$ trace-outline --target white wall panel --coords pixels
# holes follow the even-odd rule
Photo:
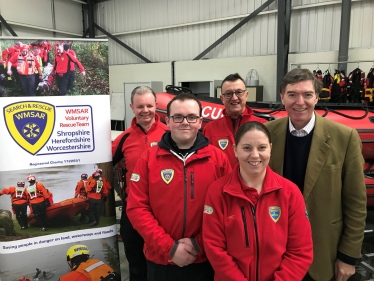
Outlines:
[[[30,1],[20,0],[0,0],[0,12],[2,16],[12,28],[18,36],[29,37],[53,37],[53,28],[57,35],[59,35],[65,38],[68,37],[77,37],[81,35],[83,29],[81,4],[72,1],[64,0],[54,0],[55,18],[55,30],[53,24],[53,19],[52,0],[34,0]],[[8,30],[2,24],[0,34],[2,36],[12,36]]]
[[[243,0],[156,0],[152,1],[144,0],[113,0],[97,3],[98,24],[113,34],[117,33],[121,40],[152,61],[160,62],[165,61],[191,60],[220,38],[246,16],[267,0],[255,0],[251,1]],[[327,0],[292,0],[293,9],[291,16],[290,53],[317,52],[338,50],[339,46],[341,11],[341,4]],[[250,21],[208,53],[204,58],[225,58],[276,54],[277,45],[277,0],[258,16]],[[374,0],[353,0],[350,36],[350,48],[374,47]],[[114,64],[141,63],[142,61],[117,44],[110,40],[110,45],[115,43],[113,50],[115,55],[111,56],[109,63]]]
[[[124,82],[136,82],[143,81],[141,82],[152,81],[163,81],[163,87],[171,84],[171,63],[154,63],[150,64],[143,64],[123,65],[109,66],[109,76],[110,92],[122,92],[124,89]]]
[[[59,30],[67,31],[76,33],[81,34],[84,32],[83,27],[82,4],[75,2],[63,0],[54,0],[55,12],[55,19],[56,29]],[[51,1],[43,0],[46,4]]]

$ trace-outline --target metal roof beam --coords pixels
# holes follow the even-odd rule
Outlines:
[[[12,35],[16,37],[18,36],[7,22],[1,15],[0,13],[0,19],[1,23],[5,24],[4,25]]]
[[[116,37],[111,34],[99,26],[95,23],[94,22],[94,26],[103,33],[120,45],[138,57],[144,61],[148,63],[151,63],[151,61],[143,56],[139,53],[121,41]]]
[[[349,37],[351,14],[351,0],[342,0],[342,6],[341,17],[339,47],[338,61],[343,62],[348,60],[349,42]],[[338,65],[338,69],[347,71],[347,63],[339,63]]]
[[[263,4],[249,15],[241,21],[231,29],[215,42],[200,54],[195,58],[192,60],[198,60],[202,58],[213,49],[226,39],[245,24],[256,16],[265,8],[271,4],[275,0],[269,0]]]
[[[278,26],[277,49],[277,78],[276,91],[278,91],[282,82],[283,78],[288,71],[288,58],[289,50],[290,28],[291,12],[292,0],[278,0]],[[276,101],[280,101],[280,95],[276,94]]]

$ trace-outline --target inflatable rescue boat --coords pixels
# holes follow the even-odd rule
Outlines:
[[[46,209],[46,223],[52,222],[60,220],[69,220],[73,218],[77,215],[83,210],[85,209],[88,203],[87,199],[82,197],[77,198],[72,198],[61,201],[53,204]],[[28,222],[30,226],[36,224],[36,221],[32,212],[28,217]]]
[[[316,106],[316,112],[322,116],[355,129],[356,129],[362,141],[362,153],[366,162],[364,169],[365,177],[365,181],[367,189],[367,207],[374,207],[374,121],[374,107],[368,106],[364,104],[351,104],[347,103],[343,104],[325,103],[318,102]],[[253,109],[256,116],[264,118],[270,121],[287,116],[287,114],[281,102],[247,102],[247,105]],[[224,107],[220,99],[216,98],[198,96],[203,108],[202,113],[203,121],[202,128],[209,122],[217,119],[223,116],[222,114]],[[160,116],[161,120],[165,120],[167,104],[175,95],[167,92],[161,92],[156,94],[157,98],[157,112]]]

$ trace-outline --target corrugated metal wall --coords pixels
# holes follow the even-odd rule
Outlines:
[[[152,0],[113,0],[100,3],[96,5],[96,23],[106,30],[153,62],[158,62],[184,60],[191,60],[198,55],[243,19],[266,1],[262,0]],[[293,9],[291,19],[290,53],[337,50],[339,46],[341,7],[341,1],[307,0],[292,0]],[[276,54],[277,32],[277,1],[275,1],[258,16],[249,22],[204,57],[207,58],[221,58],[266,55]],[[350,48],[374,47],[374,1],[370,0],[352,1],[350,40]],[[140,59],[113,41],[109,40],[110,55],[109,64],[121,64],[142,63]],[[100,32],[96,34],[100,39]]]
[[[20,0],[0,0],[0,12],[2,16],[19,37],[38,37],[42,38],[49,37],[61,37],[65,38],[70,37],[82,37],[79,35],[83,34],[82,11],[82,4],[75,2],[72,0],[34,0],[30,1]],[[2,24],[0,30],[0,36],[13,36],[6,28],[4,24]]]

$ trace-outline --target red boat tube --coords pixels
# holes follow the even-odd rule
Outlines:
[[[46,212],[46,223],[60,220],[68,220],[73,218],[77,215],[84,209],[85,209],[88,203],[86,198],[79,197],[81,198],[75,198],[67,199],[57,203],[52,204],[51,206],[47,207]],[[28,217],[28,221],[30,225],[37,224],[32,212]]]
[[[362,152],[365,159],[368,160],[374,159],[374,108],[365,105],[351,104],[330,104],[326,103],[322,104],[318,103],[316,107],[316,112],[324,117],[358,130],[363,146]],[[264,118],[268,120],[272,120],[287,116],[287,113],[280,102],[247,102],[247,105],[253,109],[256,115]],[[219,98],[199,97],[201,103],[203,108],[202,112],[203,120],[203,128],[207,122],[220,118],[224,109],[224,107]],[[164,120],[166,116],[166,111],[167,103],[176,95],[168,93],[161,92],[156,94],[157,96],[157,111],[161,118],[161,120]]]

